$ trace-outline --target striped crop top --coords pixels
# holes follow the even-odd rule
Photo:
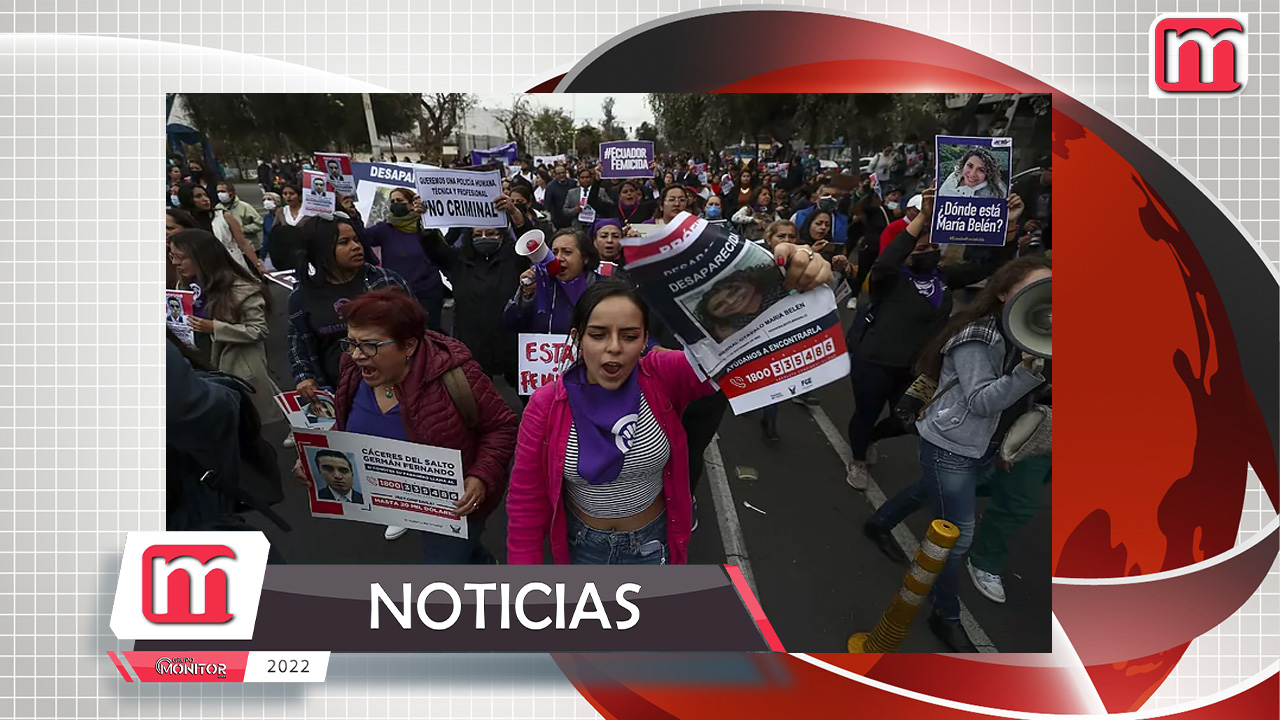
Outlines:
[[[626,454],[618,478],[612,482],[593,486],[578,474],[578,438],[576,423],[571,429],[565,454],[564,475],[569,499],[578,508],[591,517],[606,519],[628,517],[640,513],[649,507],[663,490],[665,466],[670,458],[670,444],[642,394],[631,451]]]

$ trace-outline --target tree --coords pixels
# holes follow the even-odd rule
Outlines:
[[[614,113],[615,99],[611,96],[604,99],[602,106],[603,117],[601,125],[601,130],[603,139],[608,141],[621,140],[626,140],[626,130],[618,124],[616,115]]]
[[[530,153],[529,141],[534,118],[527,99],[525,95],[515,95],[510,109],[499,110],[494,112],[495,117],[503,127],[507,135],[507,139],[516,141],[520,153]]]
[[[579,157],[590,156],[597,156],[599,152],[599,144],[603,138],[601,131],[597,128],[589,124],[585,124],[577,129],[574,144],[574,150]]]
[[[362,97],[358,94],[283,93],[277,94],[183,94],[195,124],[210,138],[218,155],[225,159],[252,159],[262,155],[309,154],[316,151],[369,152],[370,148]],[[415,94],[376,94],[371,96],[376,121],[380,135],[402,133],[413,129],[417,115]]]
[[[659,134],[657,128],[645,120],[636,130],[636,140],[645,140],[655,142],[658,140]]]
[[[576,137],[576,132],[572,118],[562,109],[541,108],[534,116],[531,123],[532,134],[536,141],[551,153],[556,154],[569,151],[574,145]]]
[[[428,162],[439,162],[443,151],[444,142],[462,122],[467,112],[475,106],[476,99],[473,95],[464,93],[430,93],[419,96],[419,137],[416,149],[423,154]]]

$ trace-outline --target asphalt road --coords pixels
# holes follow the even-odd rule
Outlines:
[[[816,390],[821,410],[787,402],[781,406],[779,425],[782,441],[772,446],[763,441],[758,412],[736,417],[727,413],[709,455],[723,458],[722,486],[732,495],[732,504],[714,502],[715,468],[709,467],[697,490],[700,525],[690,546],[689,561],[695,564],[725,564],[727,544],[742,543],[762,606],[787,650],[803,652],[843,652],[850,633],[872,629],[898,587],[905,569],[888,561],[860,532],[871,512],[874,493],[855,492],[847,483],[839,448],[854,402],[846,379]],[[1050,652],[1050,625],[1050,492],[1045,490],[1037,517],[1016,537],[1007,565],[1005,605],[995,605],[978,594],[965,574],[961,589],[962,602],[995,648],[1002,652]],[[420,537],[412,531],[394,542],[383,539],[383,526],[310,517],[305,489],[291,482],[292,450],[280,449],[280,466],[286,480],[286,498],[274,509],[293,525],[293,533],[284,533],[256,514],[249,521],[263,530],[288,562],[302,564],[395,564],[420,562]],[[919,470],[914,436],[881,442],[879,464],[872,469],[876,483],[887,496],[916,481]],[[279,387],[292,388],[287,361],[286,291],[274,287],[268,355]],[[902,650],[909,652],[946,652],[925,626],[926,607],[906,638]],[[505,561],[505,516],[501,507],[488,523],[482,539],[500,561]],[[917,539],[922,537],[931,515],[923,510],[905,523]],[[286,433],[285,424],[276,422],[267,432],[278,448]],[[498,380],[499,389],[518,414],[521,407],[513,391]],[[720,525],[732,527],[734,516],[742,536],[723,538]],[[834,430],[835,442],[822,430],[819,418],[824,415]],[[847,324],[853,313],[842,309]],[[248,187],[240,195],[249,201]]]

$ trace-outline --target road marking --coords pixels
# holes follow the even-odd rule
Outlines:
[[[820,406],[806,406],[825,437],[846,465],[852,461],[851,449],[844,435],[840,433]],[[998,652],[991,640],[965,605],[961,602],[961,623],[970,640],[980,652]],[[900,523],[892,530],[892,536],[908,558],[913,557],[919,545],[918,541],[904,523]],[[887,497],[874,479],[869,477],[869,481],[864,493],[873,510],[877,510],[886,502]]]
[[[758,600],[760,597],[748,556],[744,536],[718,444],[719,437],[717,432],[704,452],[705,471],[709,481],[718,524],[728,563],[736,565],[740,568],[746,581]]]

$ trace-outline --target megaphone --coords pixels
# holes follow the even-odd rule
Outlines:
[[[516,251],[518,255],[528,257],[534,265],[545,265],[548,274],[554,276],[559,274],[561,267],[558,259],[552,258],[550,248],[546,243],[544,234],[541,230],[535,229],[527,232],[519,237],[516,243]]]
[[[1041,279],[1026,285],[1005,303],[1002,319],[1002,323],[1006,337],[1024,352],[1042,358],[1051,359],[1052,323],[1052,296],[1051,277]]]
[[[550,252],[550,248],[546,245],[544,233],[540,230],[534,229],[523,234],[518,238],[515,249],[518,255],[528,257],[533,264],[541,264]]]

